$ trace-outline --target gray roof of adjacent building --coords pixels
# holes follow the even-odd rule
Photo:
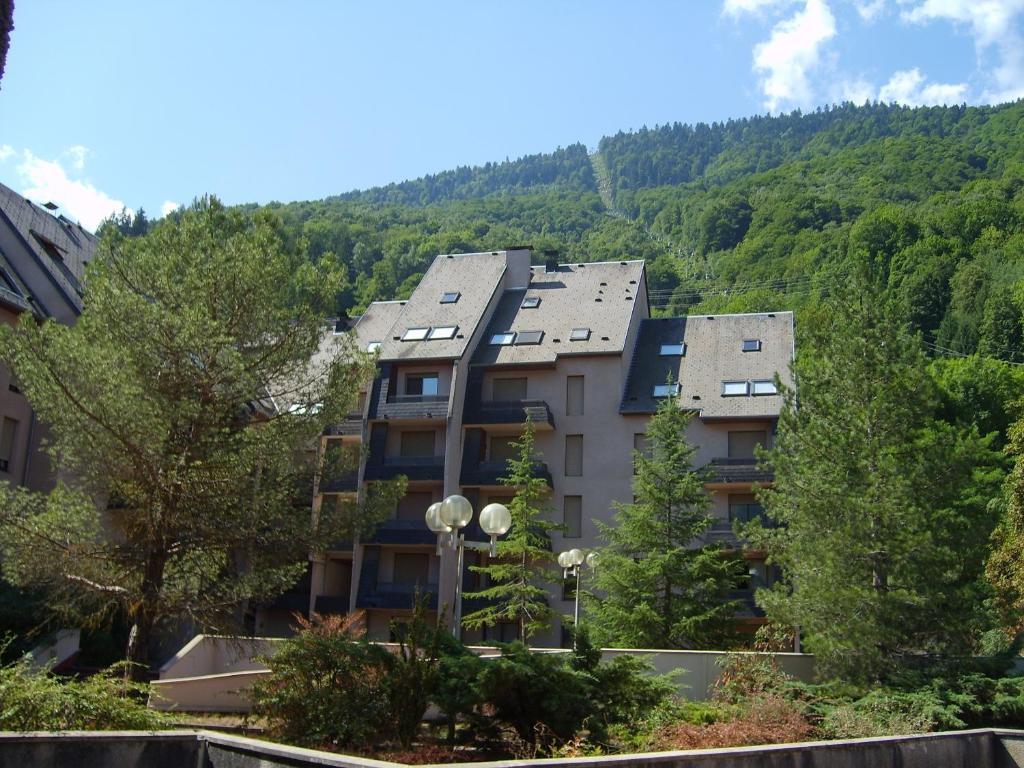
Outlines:
[[[542,266],[533,266],[528,288],[505,291],[472,360],[474,365],[552,365],[561,355],[623,354],[631,318],[636,310],[648,313],[644,301],[636,301],[644,284],[644,261],[627,261],[563,264],[552,270]],[[494,335],[514,333],[510,344],[491,344]]]
[[[401,307],[388,333],[381,338],[380,359],[386,362],[393,362],[460,358],[465,354],[468,343],[500,285],[506,269],[506,252],[481,253],[437,256],[412,295]],[[456,329],[449,335],[445,330],[432,337],[402,340],[411,329],[435,329]],[[455,301],[442,301],[448,293]],[[362,333],[358,324],[357,333]]]
[[[732,419],[778,417],[782,404],[781,394],[755,394],[754,382],[771,382],[777,373],[784,384],[792,386],[789,364],[794,354],[794,314],[783,312],[655,318],[642,321],[620,408],[620,413],[654,413],[661,399],[654,396],[654,387],[666,383],[669,377],[679,384],[679,402],[684,408],[698,410],[702,419]],[[662,345],[685,345],[683,354],[662,355]],[[741,383],[746,383],[745,394],[726,394],[725,382],[734,382],[737,390],[743,390]],[[744,352],[744,341],[751,349]],[[761,385],[767,392],[773,388]]]

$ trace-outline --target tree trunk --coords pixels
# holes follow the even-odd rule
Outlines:
[[[148,553],[143,579],[140,600],[131,613],[133,622],[126,653],[126,660],[131,664],[130,677],[137,682],[147,681],[149,672],[149,649],[158,612],[162,591],[167,556],[164,551]]]

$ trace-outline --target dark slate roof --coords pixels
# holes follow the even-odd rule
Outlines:
[[[405,302],[388,335],[381,339],[380,359],[385,362],[459,358],[465,353],[467,344],[481,320],[506,270],[506,254],[501,252],[453,255],[441,255],[436,257],[410,298]],[[406,329],[438,327],[457,326],[456,336],[448,339],[401,341]],[[441,303],[442,295],[447,292],[457,292],[460,298],[454,303]],[[363,334],[358,325],[357,333]]]
[[[0,183],[0,223],[11,228],[76,311],[80,312],[82,307],[81,288],[86,264],[93,256],[98,240],[92,233],[63,216],[55,216],[24,198],[13,190]]]
[[[505,292],[473,357],[473,364],[486,365],[554,363],[557,357],[565,355],[622,354],[633,311],[648,312],[643,298],[644,272],[644,261],[625,261],[561,265],[554,271],[547,271],[544,266],[533,266],[530,284],[525,290],[510,290]],[[505,331],[543,331],[540,343],[497,346],[489,343],[492,336]],[[573,328],[588,328],[590,332],[586,340],[570,341]],[[523,308],[525,298],[540,298],[536,307]]]
[[[794,350],[794,318],[792,312],[766,313],[645,319],[641,325],[620,409],[621,413],[652,413],[657,410],[659,399],[653,397],[653,386],[664,383],[669,375],[680,384],[680,405],[698,410],[702,419],[776,417],[782,406],[782,395],[722,396],[723,381],[772,380],[777,372],[785,384],[792,385],[789,366]],[[685,356],[660,356],[661,344],[686,343]],[[761,341],[761,351],[742,352],[742,343],[747,338]]]
[[[26,287],[18,278],[15,272],[2,253],[0,253],[0,304],[18,312],[28,311],[32,309],[30,295]]]

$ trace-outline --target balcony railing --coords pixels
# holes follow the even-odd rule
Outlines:
[[[760,464],[756,458],[714,458],[703,468],[706,474],[705,481],[715,483],[771,483],[774,479],[774,473],[771,468]]]
[[[339,476],[330,478],[322,478],[318,487],[319,493],[343,493],[356,492],[358,488],[358,472],[350,472]]]
[[[362,414],[357,412],[351,412],[345,415],[345,419],[338,423],[327,427],[324,431],[324,435],[329,437],[348,436],[361,436],[362,432],[363,424]]]
[[[365,480],[385,480],[404,475],[410,480],[443,480],[444,465],[445,461],[444,456],[408,457],[385,457],[381,460],[371,462],[367,464],[364,474]]]
[[[528,415],[533,424],[542,429],[554,429],[554,424],[552,412],[545,400],[515,400],[513,401],[487,401],[479,402],[467,409],[463,422],[469,424],[502,425],[525,423]]]
[[[447,417],[447,407],[449,396],[445,395],[400,395],[388,396],[385,402],[380,404],[376,414],[378,418],[393,419],[443,419]]]
[[[508,477],[510,473],[508,460],[500,460],[496,461],[481,461],[463,470],[460,480],[461,485],[476,486],[490,486],[503,485],[502,479]],[[532,476],[544,479],[549,487],[553,487],[552,476],[545,462],[535,462],[532,466]]]
[[[414,582],[379,582],[372,590],[358,596],[357,601],[357,608],[411,609],[414,597],[418,593],[429,608],[437,608],[439,589],[438,584],[425,584]]]
[[[403,545],[431,545],[436,543],[436,534],[427,529],[424,518],[417,519],[390,519],[378,524],[374,531],[364,542],[368,543]]]
[[[332,614],[347,614],[350,610],[350,596],[347,594],[343,595],[320,595],[316,597],[314,608],[315,612],[323,615]]]

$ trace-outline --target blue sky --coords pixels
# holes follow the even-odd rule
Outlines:
[[[680,0],[676,2],[333,2],[148,2],[17,0],[10,51],[0,91],[0,180],[34,200],[58,202],[65,214],[93,228],[108,211],[143,206],[151,215],[209,192],[231,203],[312,199],[452,168],[546,151],[581,140],[593,149],[601,135],[671,121],[698,122],[871,98],[910,104],[995,103],[1024,97],[1024,0]]]

